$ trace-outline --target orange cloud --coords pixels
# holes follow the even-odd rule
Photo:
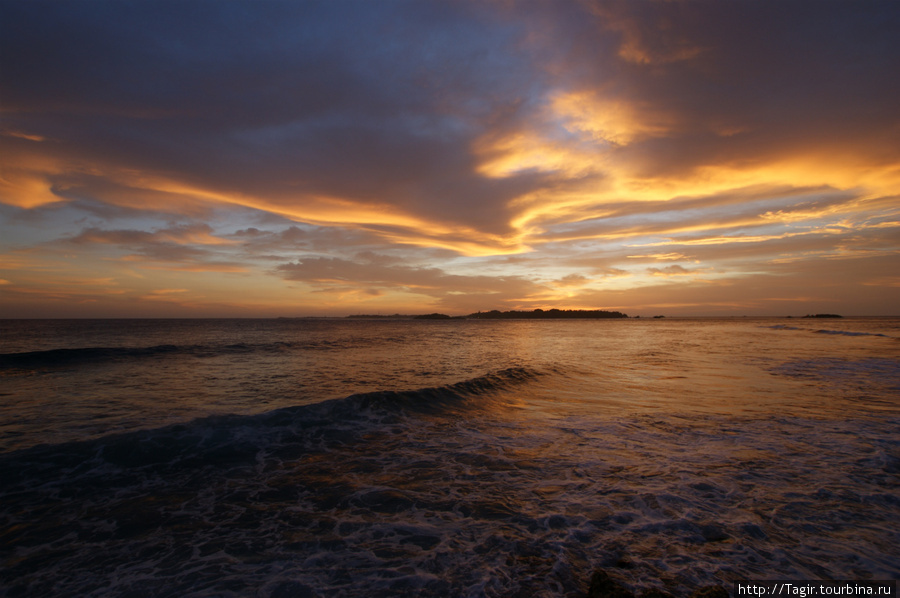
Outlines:
[[[63,201],[60,197],[53,193],[52,188],[42,176],[29,173],[13,172],[1,172],[0,177],[0,203],[26,209],[31,209]]]
[[[43,136],[35,134],[31,134],[19,131],[15,131],[10,130],[2,133],[9,136],[28,140],[30,141],[41,142],[47,139]]]
[[[561,119],[566,130],[586,137],[596,142],[618,146],[625,146],[644,138],[666,136],[676,124],[670,115],[644,108],[634,102],[622,99],[606,98],[597,91],[557,92],[550,100],[550,106],[555,118]]]

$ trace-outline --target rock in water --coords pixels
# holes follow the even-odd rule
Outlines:
[[[635,598],[635,594],[623,584],[612,577],[602,569],[596,569],[592,575],[588,592],[587,598]],[[726,590],[721,584],[699,588],[690,594],[688,598],[731,598]],[[671,594],[656,588],[651,588],[641,593],[639,598],[674,598]]]
[[[621,583],[613,579],[604,570],[596,569],[592,576],[588,593],[588,598],[634,598],[634,594]]]
[[[729,598],[729,595],[726,589],[720,585],[715,585],[713,586],[706,586],[696,590],[690,594],[689,598]]]

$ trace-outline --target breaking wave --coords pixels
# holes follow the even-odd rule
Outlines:
[[[247,343],[192,345],[179,345],[167,344],[144,347],[98,347],[62,348],[39,351],[0,354],[0,370],[20,369],[25,370],[38,370],[78,366],[171,356],[213,357],[232,354],[273,353],[300,350],[332,350],[347,349],[347,342],[340,343],[321,339],[320,341],[295,342]]]
[[[24,478],[33,478],[34,471],[49,468],[83,468],[85,463],[105,462],[116,466],[129,468],[159,465],[178,468],[253,462],[261,451],[290,447],[295,451],[307,448],[321,448],[331,440],[344,442],[355,439],[367,429],[395,423],[404,416],[449,416],[455,414],[470,414],[509,404],[511,398],[502,396],[499,392],[536,379],[545,374],[529,368],[509,368],[454,384],[408,391],[380,391],[353,395],[316,404],[289,407],[255,415],[230,415],[205,417],[183,424],[108,436],[94,440],[51,445],[42,445],[0,456],[0,474],[9,482]]]

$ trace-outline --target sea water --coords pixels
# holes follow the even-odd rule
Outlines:
[[[677,593],[737,579],[897,579],[900,566],[900,320],[887,318],[803,319],[739,318],[505,321],[355,319],[0,321],[0,596],[257,596],[274,598],[328,596],[584,596],[592,570],[601,566],[634,590],[657,588]]]

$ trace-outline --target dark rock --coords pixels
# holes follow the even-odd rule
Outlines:
[[[714,524],[706,524],[700,526],[700,532],[706,542],[717,542],[726,540],[730,537],[721,526]]]
[[[690,484],[690,487],[701,492],[711,495],[721,491],[719,488],[714,485],[704,482],[700,482],[698,483]]]
[[[598,569],[593,572],[588,593],[586,598],[634,598],[634,594],[621,583],[613,579],[604,570]],[[714,597],[703,597],[706,598],[716,598]]]
[[[720,585],[716,585],[712,586],[707,586],[699,588],[690,594],[689,598],[730,598],[726,589]]]
[[[307,585],[293,581],[287,581],[276,586],[270,595],[271,598],[316,598],[320,595]]]
[[[547,526],[552,529],[561,529],[567,526],[568,522],[565,516],[556,514],[551,516],[547,519]]]
[[[628,558],[622,557],[616,561],[614,566],[618,568],[625,569],[632,569],[636,566]]]
[[[634,516],[629,513],[619,513],[610,517],[614,522],[619,524],[626,525],[630,523],[634,520]]]
[[[611,577],[605,570],[599,568],[594,570],[590,582],[587,598],[635,598],[635,594],[622,583]],[[712,585],[699,588],[690,594],[687,598],[730,598],[728,591],[722,585]],[[657,588],[650,588],[643,591],[637,598],[675,598],[672,594]]]

